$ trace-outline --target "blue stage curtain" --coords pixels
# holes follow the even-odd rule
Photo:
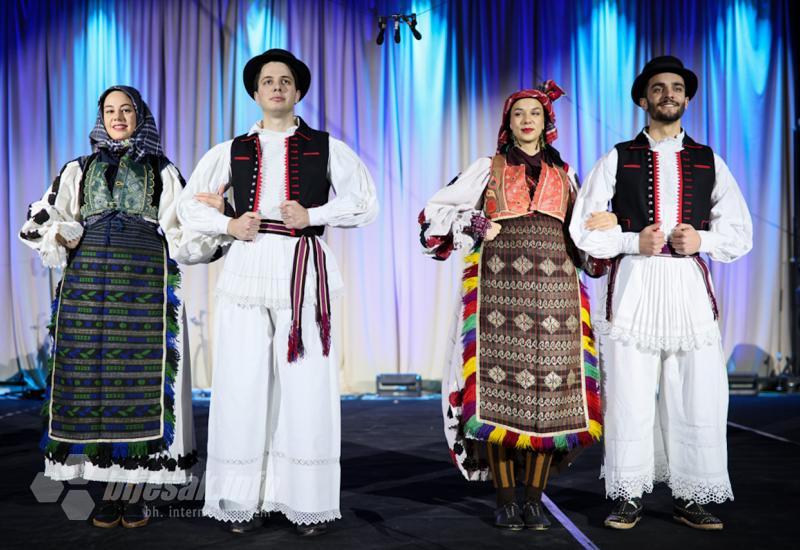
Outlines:
[[[297,110],[309,123],[349,143],[364,160],[377,182],[382,212],[376,224],[360,230],[330,230],[326,235],[341,265],[347,288],[338,328],[345,390],[370,390],[379,372],[418,372],[426,378],[439,378],[450,347],[461,265],[457,258],[441,264],[420,256],[416,218],[427,198],[476,158],[494,152],[502,102],[510,92],[552,78],[568,92],[556,105],[561,155],[583,176],[614,143],[632,138],[646,121],[629,97],[631,81],[650,56],[675,54],[699,74],[700,88],[684,119],[687,132],[725,158],[743,191],[754,217],[755,248],[745,259],[730,265],[713,265],[713,276],[722,310],[722,330],[726,351],[741,343],[756,345],[774,355],[788,352],[787,236],[792,165],[791,136],[794,91],[787,1],[624,0],[548,2],[367,1],[91,0],[64,1],[20,0],[3,3],[3,46],[0,55],[0,206],[3,210],[0,297],[6,312],[0,319],[0,381],[22,372],[31,384],[41,386],[51,285],[60,275],[43,269],[36,256],[16,239],[29,202],[38,199],[64,162],[88,152],[88,134],[95,117],[97,96],[110,84],[123,83],[139,88],[155,113],[167,154],[187,178],[203,153],[217,143],[246,131],[261,113],[242,87],[241,72],[249,57],[274,46],[288,48],[310,65],[313,86]],[[209,386],[213,288],[219,266],[186,269],[194,382],[201,387]],[[376,46],[376,15],[416,11],[423,40],[414,41],[408,28],[401,28],[402,42],[395,45],[389,28],[383,46]]]

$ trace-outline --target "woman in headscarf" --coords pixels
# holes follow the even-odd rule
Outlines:
[[[467,252],[459,321],[460,334],[454,338],[454,353],[442,387],[446,435],[454,462],[468,480],[492,479],[497,492],[496,527],[511,529],[547,529],[550,524],[540,502],[552,464],[568,463],[578,450],[600,439],[602,429],[597,362],[588,312],[588,299],[580,279],[580,269],[592,265],[599,272],[601,264],[580,258],[567,230],[577,187],[576,176],[551,144],[557,136],[552,104],[564,91],[549,80],[537,88],[518,91],[505,100],[495,156],[481,158],[431,198],[420,216],[424,252],[442,261],[458,248]],[[609,229],[617,223],[613,214],[597,211],[589,222],[595,229]],[[518,481],[524,486],[523,506],[516,504],[515,489]]]
[[[101,94],[96,124],[90,134],[91,154],[66,163],[40,201],[32,203],[20,235],[23,242],[38,252],[45,267],[64,269],[56,291],[51,325],[52,349],[44,407],[45,431],[40,445],[45,455],[45,475],[55,480],[83,479],[110,483],[92,520],[100,527],[138,527],[146,524],[148,519],[135,484],[184,484],[191,479],[190,469],[196,461],[193,432],[189,351],[185,335],[185,317],[180,295],[180,272],[175,260],[193,264],[214,253],[195,235],[188,247],[176,215],[176,201],[184,183],[176,167],[164,156],[153,116],[137,90],[126,86],[113,86]]]

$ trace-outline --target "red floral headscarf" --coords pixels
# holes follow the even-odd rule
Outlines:
[[[546,143],[552,143],[557,137],[557,130],[555,126],[555,117],[552,105],[551,103],[566,93],[552,80],[548,80],[535,88],[521,90],[512,94],[506,99],[503,109],[502,123],[498,135],[497,150],[498,154],[510,141],[512,134],[510,128],[510,112],[513,105],[516,101],[525,98],[532,98],[538,100],[542,105],[547,115],[544,129]]]

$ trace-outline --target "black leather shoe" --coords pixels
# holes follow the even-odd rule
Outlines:
[[[140,502],[126,502],[124,508],[124,510],[121,521],[123,527],[128,528],[136,528],[146,526],[149,520],[149,517],[146,512],[144,505]]]
[[[299,536],[306,537],[313,537],[322,535],[328,532],[328,523],[323,522],[305,525],[296,525],[296,532]]]
[[[526,528],[537,530],[545,530],[549,528],[551,524],[549,520],[545,515],[544,508],[541,502],[527,501],[523,504],[522,511],[523,522]]]
[[[675,498],[673,501],[673,518],[677,521],[685,524],[693,528],[703,530],[723,530],[723,522],[707,511],[699,504],[693,500],[686,500]]]
[[[96,511],[93,517],[92,522],[94,526],[102,528],[112,528],[117,526],[121,520],[123,512],[123,503],[119,501],[103,501]]]
[[[250,520],[242,521],[232,521],[228,527],[229,532],[236,534],[242,534],[254,531],[261,527],[263,523],[262,521],[262,517],[258,515],[254,515]]]
[[[495,521],[494,525],[499,528],[513,530],[520,530],[525,526],[521,515],[519,506],[515,502],[511,502],[500,507],[495,510]]]
[[[631,529],[640,521],[643,508],[641,498],[632,498],[628,499],[619,499],[615,501],[615,505],[611,512],[604,521],[604,525],[616,529]]]

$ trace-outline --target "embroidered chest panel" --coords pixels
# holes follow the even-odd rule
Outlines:
[[[549,215],[564,222],[569,204],[570,190],[567,176],[563,169],[552,167],[542,162],[542,170],[532,198],[524,166],[520,165],[507,165],[504,155],[497,155],[493,158],[489,182],[484,195],[484,209],[487,216],[494,221],[524,216],[534,211]]]
[[[153,204],[156,182],[154,170],[150,165],[137,163],[124,156],[120,161],[113,185],[110,190],[105,176],[109,163],[95,160],[91,163],[87,171],[83,187],[83,204],[81,208],[81,214],[83,218],[111,210],[116,210],[130,214],[143,216],[154,220],[158,220],[158,207]]]

